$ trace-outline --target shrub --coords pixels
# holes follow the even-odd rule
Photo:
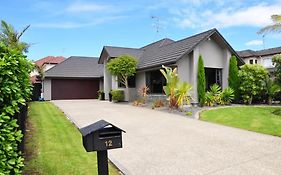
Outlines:
[[[268,104],[271,105],[273,100],[277,95],[279,92],[280,94],[281,89],[279,84],[273,82],[273,79],[272,81],[269,77],[266,81],[266,94],[268,99],[267,100]]]
[[[215,102],[213,94],[208,91],[205,95],[205,105],[208,106],[213,106]]]
[[[161,100],[158,99],[154,101],[152,105],[153,110],[155,108],[165,107],[163,106],[165,106],[165,103]]]
[[[240,95],[239,94],[239,83],[240,85],[239,80],[238,73],[237,58],[234,56],[232,56],[230,60],[229,67],[229,75],[228,79],[229,87],[233,89],[234,91],[234,97],[236,102],[240,101],[239,100]]]
[[[145,103],[143,99],[137,99],[139,100],[135,100],[132,105],[135,106],[140,106],[144,104]]]
[[[31,94],[32,90],[29,78],[29,74],[33,68],[32,64],[21,52],[7,48],[7,47],[0,43],[0,106],[0,160],[0,174],[21,174],[21,170],[23,166],[23,159],[21,155],[20,151],[18,151],[18,146],[22,138],[22,133],[18,128],[17,121],[12,118],[19,110],[20,105],[25,105]]]
[[[177,108],[181,107],[184,103],[189,103],[189,98],[190,96],[188,94],[192,87],[191,86],[191,85],[185,82],[181,82],[178,77],[177,70],[177,68],[171,69],[173,68],[163,66],[162,65],[163,69],[160,69],[160,71],[166,79],[167,83],[166,86],[163,87],[163,89],[167,97],[168,97],[169,105],[170,108]]]
[[[149,89],[149,87],[148,86],[144,86],[140,88],[139,87],[138,93],[141,98],[142,96],[143,102],[144,103],[146,103],[146,99],[148,95]]]
[[[99,90],[98,93],[98,99],[101,100],[105,100],[105,94],[103,90]]]
[[[200,106],[203,106],[205,103],[206,84],[205,75],[204,64],[202,56],[200,54],[198,62],[198,72],[197,79],[198,77],[197,84],[197,88],[198,98]]]
[[[122,90],[113,90],[111,91],[112,97],[113,102],[117,102],[124,101],[124,91]]]
[[[268,77],[268,72],[265,68],[260,65],[254,65],[246,64],[242,66],[241,65],[241,70],[239,72],[240,86],[240,90],[244,103],[251,104],[254,97],[258,98],[256,97],[262,96],[262,93],[265,91],[266,87],[266,81]]]
[[[234,90],[231,88],[229,87],[225,89],[221,92],[220,96],[221,104],[226,105],[230,104],[234,99],[235,95],[234,94]]]
[[[272,61],[274,63],[275,67],[274,76],[275,74],[275,80],[277,84],[281,85],[281,54],[276,54],[278,55],[273,56]]]
[[[214,84],[210,87],[210,91],[209,91],[213,97],[214,103],[220,104],[221,102],[220,96],[221,92],[221,87],[219,85],[215,84]]]
[[[185,113],[185,115],[190,116],[192,116],[193,113],[190,111],[189,111]]]

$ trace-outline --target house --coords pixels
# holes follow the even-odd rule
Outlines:
[[[58,57],[52,56],[48,56],[34,62],[35,65],[41,68],[44,72],[55,66],[57,64],[65,60],[65,58],[61,56],[56,56]],[[33,90],[31,99],[34,101],[40,100],[39,99],[40,95],[41,97],[42,88],[41,79],[37,76],[39,76],[39,72],[35,69],[30,74],[30,80],[33,86]]]
[[[61,56],[48,56],[46,57],[45,57],[34,62],[37,66],[42,67],[42,68],[44,71],[44,72],[55,66],[57,64],[65,60],[65,58]],[[39,74],[37,70],[34,70],[30,75],[32,83],[33,82],[38,82],[38,80],[36,78]]]
[[[274,70],[274,65],[272,61],[272,57],[277,54],[281,54],[281,47],[276,47],[274,48],[266,49],[255,51],[251,50],[247,50],[239,51],[237,52],[242,59],[243,59],[245,63],[250,64],[259,64],[265,67],[271,74]]]
[[[109,73],[106,68],[106,65],[109,60],[124,54],[131,55],[138,59],[139,62],[137,68],[137,74],[129,79],[129,93],[128,91],[130,99],[126,96],[126,100],[133,100],[136,97],[138,89],[144,86],[148,86],[152,95],[157,96],[161,96],[163,93],[163,86],[166,83],[164,78],[159,70],[162,65],[173,67],[177,67],[180,80],[190,83],[193,88],[191,94],[195,102],[198,102],[197,95],[197,71],[199,55],[202,55],[204,62],[207,87],[215,83],[219,84],[223,89],[228,87],[229,60],[232,55],[236,55],[239,66],[245,63],[230,45],[216,29],[212,29],[178,41],[167,38],[163,39],[140,48],[129,48],[108,46],[104,46],[101,52],[98,63],[103,64],[104,86],[105,98],[108,99],[110,90],[115,89],[124,89],[117,81],[117,78]]]
[[[62,62],[53,67],[45,72],[45,78],[43,82],[43,89],[44,99],[47,100],[72,99],[94,99],[98,97],[97,91],[101,88],[103,90],[103,65],[98,64],[98,58],[92,57],[87,57],[71,56]]]

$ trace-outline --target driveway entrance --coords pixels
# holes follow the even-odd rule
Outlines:
[[[103,119],[125,130],[126,132],[123,137],[123,149],[109,150],[109,158],[115,164],[126,174],[143,175],[185,175],[190,174],[194,175],[209,174],[214,174],[218,175],[227,174],[239,174],[268,175],[272,174],[276,175],[281,173],[281,138],[242,130],[187,118],[173,114],[122,104],[114,104],[105,101],[91,100],[67,100],[63,101],[54,101],[52,102],[65,112],[78,127],[82,127],[92,123],[98,120]]]

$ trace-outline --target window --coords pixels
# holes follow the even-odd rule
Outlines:
[[[253,64],[253,60],[251,60],[253,59],[249,60],[249,64]]]
[[[154,70],[156,71],[152,71],[146,72],[146,85],[149,87],[150,93],[161,94],[165,93],[163,91],[163,86],[167,85],[166,84],[166,80],[165,78],[159,70]]]
[[[135,88],[136,86],[136,82],[135,75],[128,78],[128,84],[129,88]],[[124,86],[119,80],[118,83],[119,81],[118,86],[119,87],[125,88],[125,84]]]
[[[255,64],[257,64],[257,60],[255,60]]]

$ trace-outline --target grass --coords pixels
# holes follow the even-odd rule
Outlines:
[[[243,129],[276,136],[281,136],[281,116],[273,114],[274,110],[281,109],[281,107],[254,107],[248,106],[246,107],[235,107],[221,108],[212,110],[204,111],[200,114],[200,120],[216,123],[224,125]]]
[[[71,122],[67,120],[63,113],[55,106],[49,102],[32,102],[30,105],[27,126],[27,131],[25,149],[26,147],[25,155],[26,159],[24,173],[29,175],[33,174],[48,175],[87,175],[97,174],[97,165],[96,154],[95,152],[87,153],[84,149],[82,144],[81,135],[78,130]],[[118,171],[110,164],[109,167],[109,171],[111,175],[117,175]]]

